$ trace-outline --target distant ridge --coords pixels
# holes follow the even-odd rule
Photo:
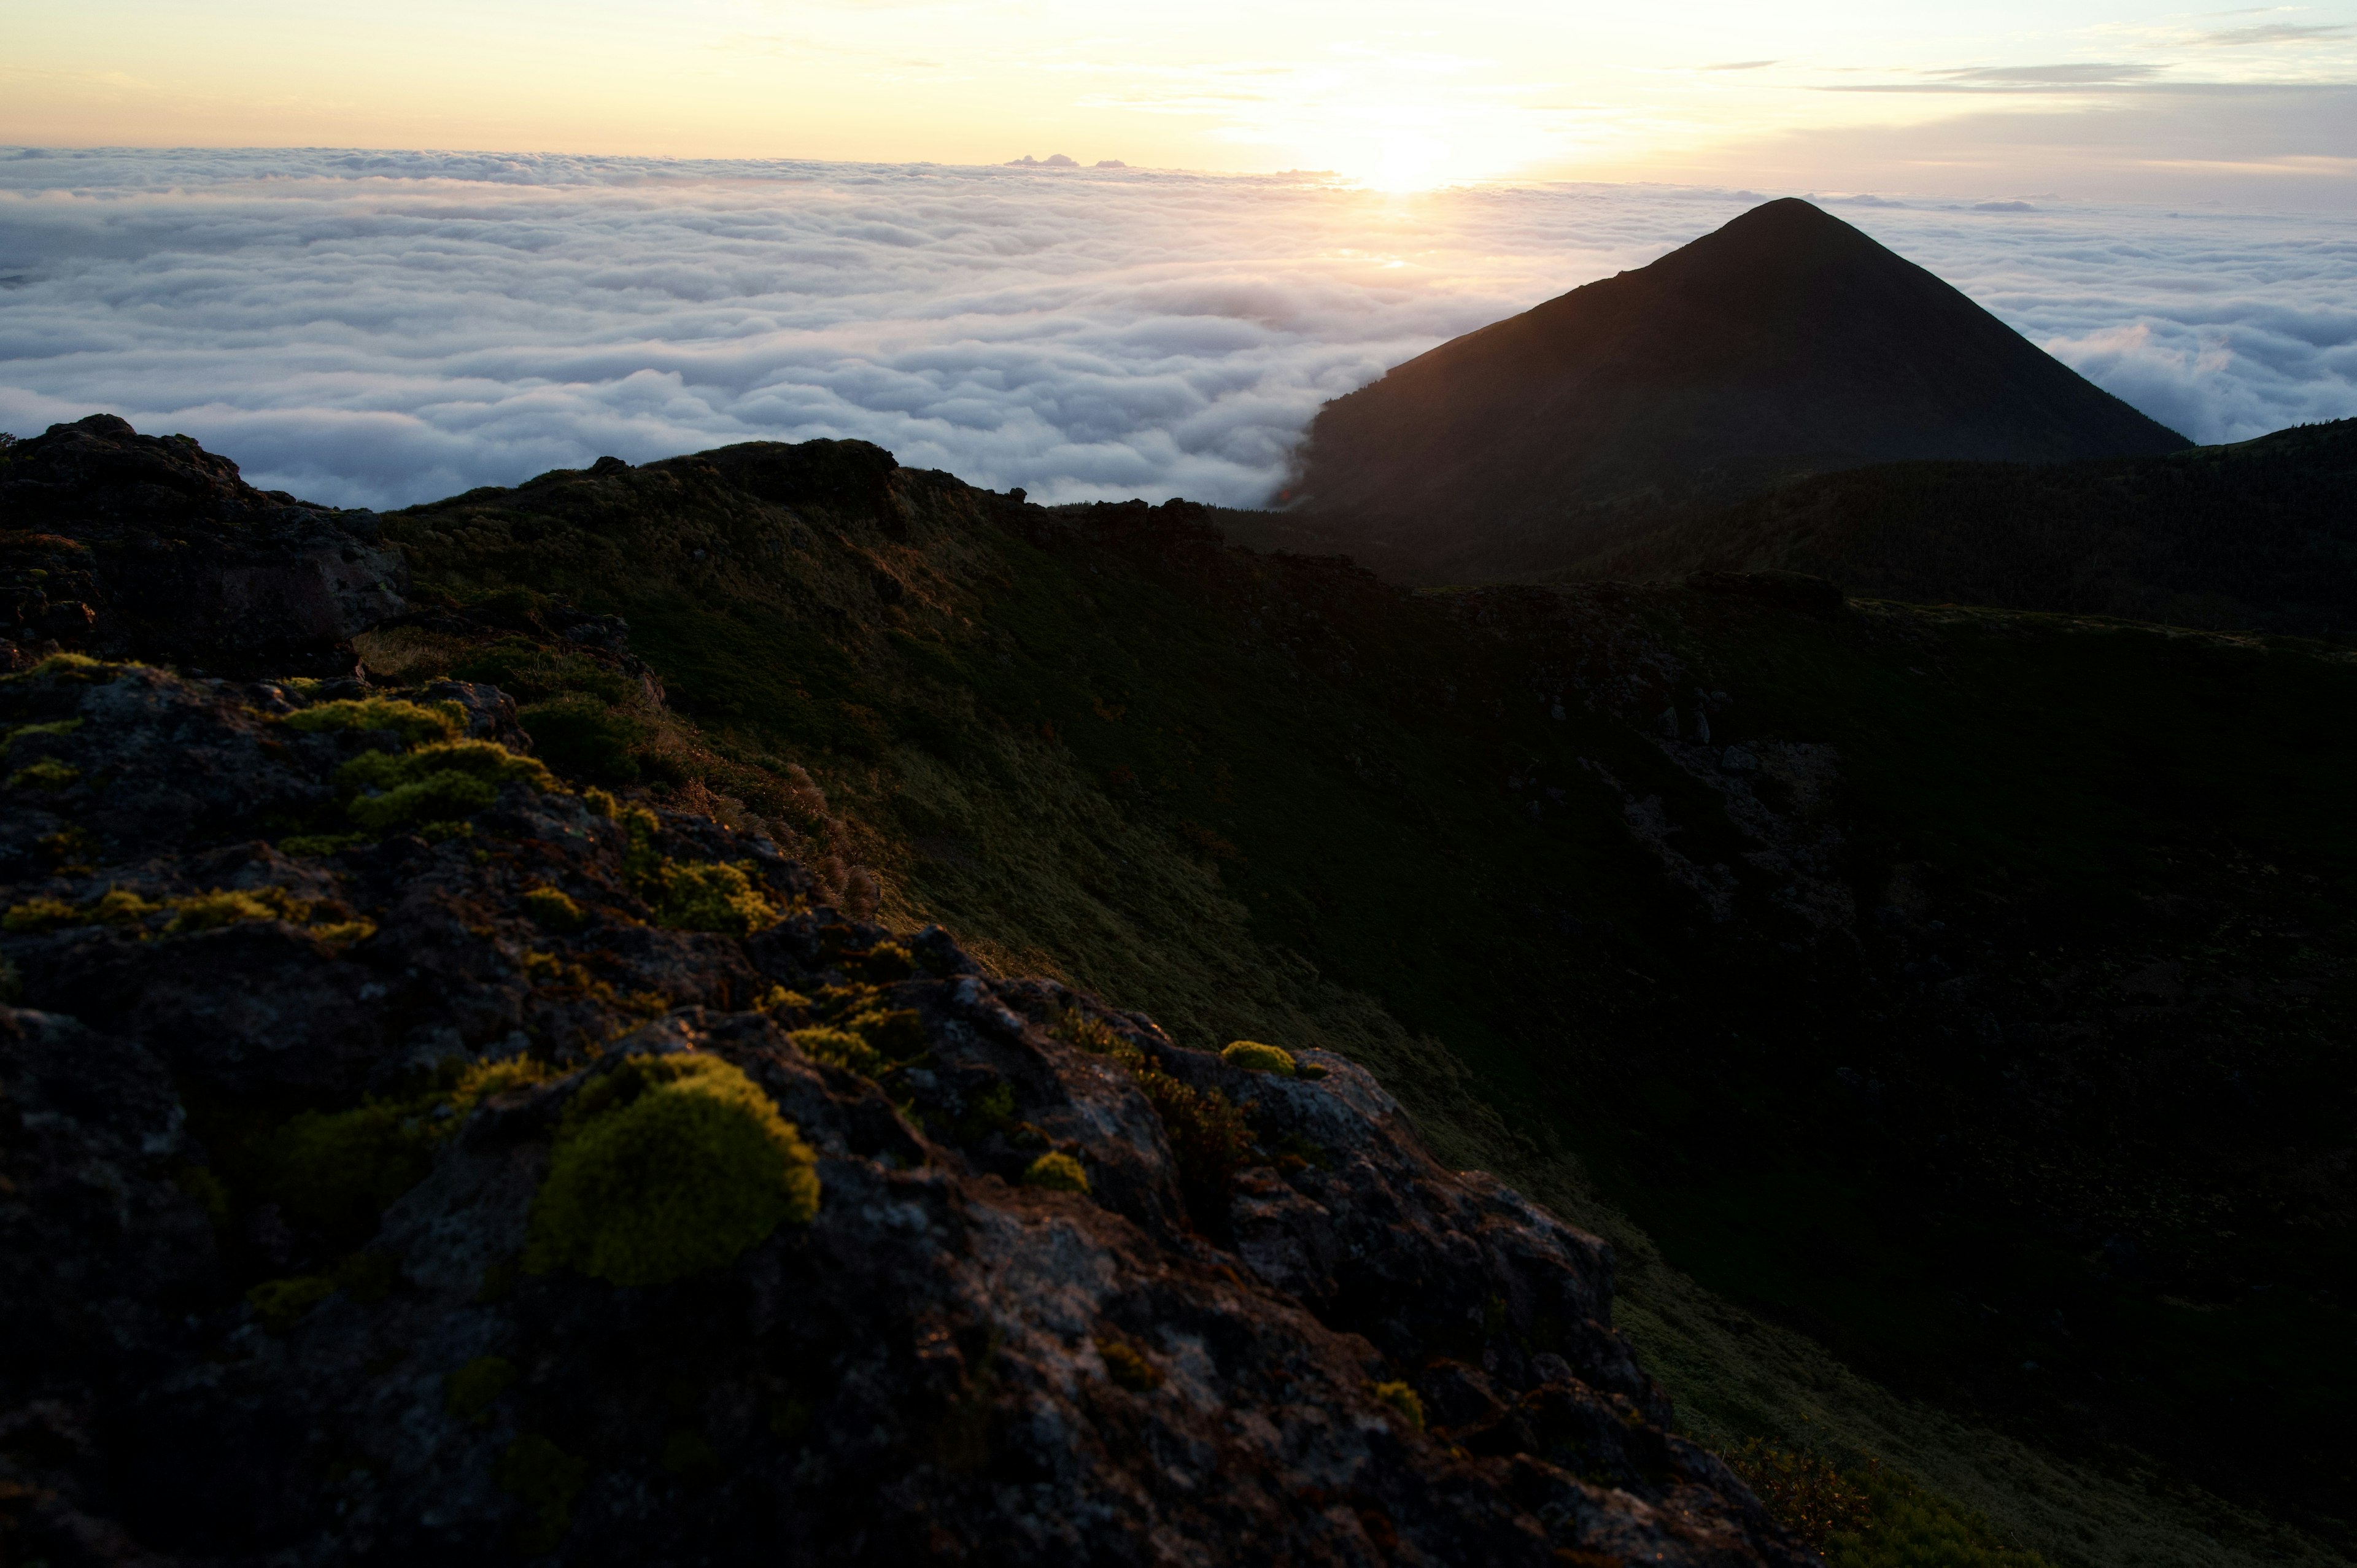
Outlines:
[[[1306,444],[1299,486],[1308,529],[1385,574],[1412,580],[1478,580],[1555,570],[1673,512],[1727,504],[1793,475],[1918,458],[2046,462],[2166,454],[2190,442],[2086,381],[1943,281],[1806,201],[1790,199],[1769,202],[1648,266],[1599,281],[1446,344],[1324,407]]]

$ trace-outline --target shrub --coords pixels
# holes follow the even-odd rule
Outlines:
[[[1108,1337],[1097,1339],[1096,1345],[1111,1380],[1117,1386],[1134,1392],[1149,1392],[1160,1387],[1165,1380],[1165,1374],[1136,1348],[1122,1340]]]
[[[1291,1054],[1280,1047],[1253,1041],[1239,1040],[1231,1043],[1222,1050],[1222,1059],[1234,1066],[1250,1071],[1270,1072],[1287,1077],[1296,1076],[1296,1062]]]
[[[570,1506],[587,1478],[588,1465],[544,1437],[528,1434],[520,1436],[504,1451],[494,1470],[494,1484],[523,1504],[528,1515],[512,1530],[511,1544],[524,1555],[540,1555],[554,1549],[571,1526]]]
[[[591,788],[583,791],[581,797],[591,814],[609,820],[617,817],[619,808],[616,798],[608,791],[602,789]]]
[[[673,929],[750,935],[774,923],[780,916],[775,907],[753,883],[742,866],[717,863],[681,863],[665,859],[655,875],[653,905],[658,924]]]
[[[513,1363],[500,1357],[477,1357],[445,1379],[445,1403],[452,1415],[479,1426],[488,1421],[490,1408],[516,1380],[519,1372]]]
[[[1084,1168],[1079,1160],[1068,1154],[1050,1152],[1037,1158],[1026,1171],[1023,1177],[1023,1185],[1087,1196],[1092,1189]]]
[[[555,779],[544,765],[487,740],[454,740],[423,746],[405,754],[367,753],[346,763],[337,775],[337,786],[355,823],[372,832],[453,821],[491,805],[503,783],[520,782],[544,791],[558,788]]]
[[[814,1155],[761,1090],[737,1068],[712,1056],[632,1057],[579,1090],[559,1130],[549,1172],[533,1204],[525,1266],[538,1273],[565,1267],[621,1285],[655,1284],[727,1264],[785,1222],[808,1222],[820,1202]]]
[[[632,784],[640,779],[642,768],[631,751],[647,735],[646,725],[590,695],[575,693],[524,709],[519,719],[533,739],[537,752],[548,764],[569,777],[605,783]]]
[[[1253,1142],[1250,1129],[1237,1108],[1219,1090],[1199,1090],[1153,1067],[1141,1057],[1129,1069],[1163,1123],[1189,1210],[1199,1225],[1216,1228],[1223,1219],[1233,1175],[1244,1163]]]
[[[407,746],[457,739],[467,732],[466,710],[454,701],[425,705],[398,699],[369,697],[336,700],[300,710],[282,721],[288,728],[309,733],[340,730],[393,732]]]
[[[580,929],[588,922],[587,914],[575,900],[559,889],[544,886],[528,890],[522,898],[527,915],[546,930],[560,933],[571,933]]]

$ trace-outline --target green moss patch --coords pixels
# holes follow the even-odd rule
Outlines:
[[[342,730],[391,732],[408,746],[454,740],[466,734],[467,717],[464,708],[455,702],[441,702],[428,705],[384,696],[325,702],[288,715],[282,721],[288,728],[311,733]]]
[[[621,1285],[656,1284],[726,1265],[784,1223],[805,1223],[816,1215],[820,1196],[813,1153],[760,1090],[736,1067],[715,1057],[680,1055],[630,1058],[581,1089],[560,1128],[548,1175],[533,1205],[526,1267],[539,1273],[565,1267]]]

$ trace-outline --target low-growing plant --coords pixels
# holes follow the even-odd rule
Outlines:
[[[251,890],[216,889],[167,901],[174,915],[167,929],[175,933],[208,930],[245,921],[284,919],[299,925],[309,918],[311,906],[280,887],[267,886]]]
[[[780,912],[740,865],[712,862],[684,863],[665,859],[655,873],[652,898],[657,923],[673,929],[749,935],[775,923]]]
[[[537,755],[560,772],[576,779],[610,784],[638,783],[643,770],[632,749],[647,737],[647,725],[590,694],[573,693],[525,708],[519,722],[533,739]]]
[[[247,1291],[247,1297],[264,1328],[274,1335],[285,1335],[305,1316],[336,1292],[337,1284],[326,1276],[297,1276],[264,1282]]]
[[[571,1504],[587,1480],[588,1465],[545,1437],[525,1433],[514,1440],[502,1454],[494,1469],[494,1484],[522,1503],[527,1512],[511,1532],[511,1544],[523,1555],[540,1555],[554,1549],[571,1528]]]
[[[474,1425],[488,1423],[492,1404],[518,1380],[518,1369],[512,1362],[500,1357],[488,1356],[474,1359],[445,1378],[445,1404],[452,1415]]]
[[[1288,1078],[1296,1075],[1296,1063],[1293,1055],[1280,1047],[1254,1041],[1239,1040],[1228,1044],[1222,1051],[1222,1059],[1233,1066],[1251,1071],[1273,1073]]]
[[[888,1069],[892,1063],[860,1036],[849,1030],[828,1026],[816,1026],[790,1032],[788,1038],[810,1058],[874,1079]]]
[[[40,895],[10,907],[0,918],[0,928],[13,934],[38,934],[67,926],[86,923],[75,905],[54,897]]]
[[[5,739],[0,739],[0,755],[5,755],[17,741],[39,736],[66,735],[80,729],[86,721],[77,717],[72,719],[30,723],[16,726],[9,730]]]
[[[281,839],[277,846],[281,853],[291,856],[306,858],[329,855],[372,842],[369,834],[361,832],[338,834],[296,834]]]
[[[405,746],[454,740],[467,733],[466,709],[455,702],[438,702],[427,706],[402,699],[372,696],[355,699],[339,699],[305,708],[286,716],[281,723],[299,732],[314,733],[340,730],[389,732],[398,736]]]
[[[81,770],[55,757],[43,757],[11,774],[7,780],[7,788],[59,791],[70,786],[82,777]]]
[[[1033,1161],[1024,1173],[1024,1185],[1086,1196],[1092,1191],[1086,1170],[1075,1156],[1059,1152],[1049,1152]]]
[[[814,1155],[769,1099],[739,1069],[713,1056],[631,1057],[582,1087],[560,1126],[549,1170],[533,1205],[525,1266],[536,1273],[565,1267],[619,1285],[654,1284],[726,1265],[784,1223],[804,1223],[815,1216],[820,1196]]]
[[[530,889],[522,897],[526,914],[544,929],[562,934],[578,931],[587,923],[587,917],[577,902],[558,888],[544,886]]]
[[[1150,1392],[1161,1387],[1167,1375],[1135,1347],[1119,1338],[1103,1337],[1095,1342],[1110,1379],[1116,1386],[1133,1392]]]
[[[558,789],[555,779],[544,765],[487,740],[451,740],[425,745],[404,754],[370,752],[347,762],[337,773],[337,788],[352,820],[362,828],[380,832],[425,823],[456,821],[494,803],[500,785],[516,781],[544,791]]]
[[[1376,1383],[1372,1391],[1375,1399],[1390,1407],[1415,1430],[1423,1431],[1426,1425],[1426,1415],[1420,1398],[1412,1387],[1404,1381],[1392,1380]]]

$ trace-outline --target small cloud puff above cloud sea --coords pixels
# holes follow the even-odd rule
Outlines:
[[[984,168],[364,152],[0,152],[0,422],[20,435],[102,408],[151,431],[184,431],[238,459],[256,483],[339,505],[393,507],[617,454],[634,462],[743,440],[859,436],[920,466],[1049,500],[1171,496],[1256,506],[1279,490],[1293,446],[1320,404],[1442,340],[1675,248],[1761,199],[1748,190],[1558,184],[1385,195],[1315,175],[1213,177],[1069,164]],[[2114,392],[2198,440],[2232,440],[2357,409],[2357,226],[2336,219],[1874,198],[1837,209]]]

